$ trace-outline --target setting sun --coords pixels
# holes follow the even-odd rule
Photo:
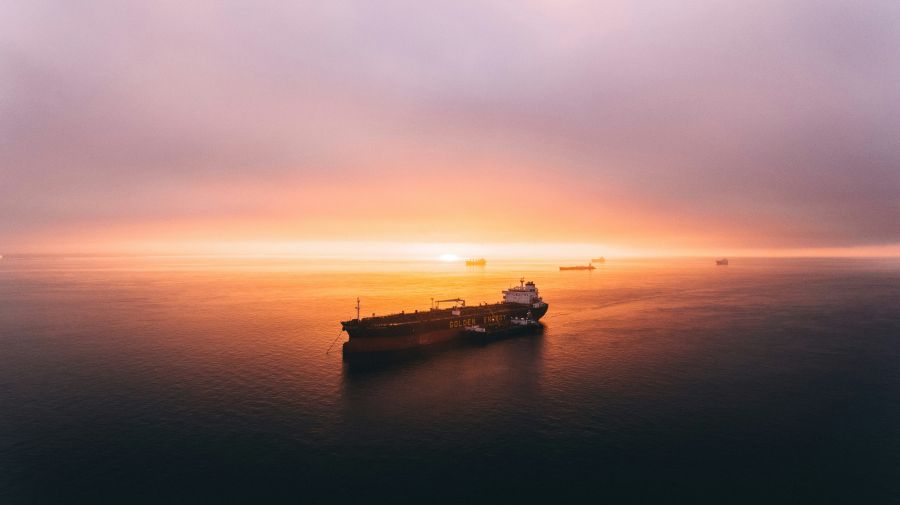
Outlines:
[[[446,254],[442,254],[437,258],[441,261],[448,262],[454,262],[459,260],[458,256],[454,254],[444,253]]]

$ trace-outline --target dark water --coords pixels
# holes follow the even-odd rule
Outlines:
[[[711,260],[610,261],[595,272],[558,272],[555,264],[490,264],[481,270],[442,264],[332,264],[266,260],[7,259],[0,261],[0,503],[224,503],[416,502],[803,503],[900,503],[900,263],[896,260],[734,260],[728,267],[716,267]],[[550,307],[542,334],[468,345],[361,368],[347,368],[339,351],[325,354],[360,295],[364,313],[428,307],[430,297],[464,297],[470,302],[493,301],[522,275],[535,280]]]

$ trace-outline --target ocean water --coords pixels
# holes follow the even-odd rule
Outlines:
[[[0,503],[447,503],[900,503],[900,261],[868,259],[734,259],[728,267],[716,267],[711,259],[610,260],[593,272],[559,272],[556,263],[490,262],[482,269],[439,263],[312,262],[284,259],[122,258],[5,258],[0,261]],[[364,314],[428,308],[431,298],[463,297],[470,303],[495,301],[522,276],[535,282],[550,307],[543,332],[419,353],[400,359],[350,367],[341,360],[339,320],[352,318],[357,295]]]

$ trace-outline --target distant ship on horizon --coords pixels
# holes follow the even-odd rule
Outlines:
[[[591,261],[595,263],[603,263],[606,261],[605,257],[602,256],[598,258],[592,258],[592,260]]]
[[[587,264],[589,265],[567,266],[561,266],[559,267],[560,271],[573,270],[593,270],[597,268],[592,264]]]
[[[468,258],[465,262],[466,267],[467,266],[485,266],[486,262],[485,258]]]
[[[724,258],[716,260],[716,265],[722,265],[726,266],[730,263],[729,262],[727,258]]]

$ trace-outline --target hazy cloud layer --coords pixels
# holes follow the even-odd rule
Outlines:
[[[782,2],[194,2],[9,2],[0,7],[0,246],[7,250],[51,247],[56,236],[127,229],[226,230],[236,220],[260,223],[258,239],[330,239],[349,228],[355,237],[466,240],[527,239],[532,232],[554,241],[652,243],[656,240],[693,246],[790,247],[900,244],[900,3],[820,1]],[[526,220],[509,214],[508,191],[523,191],[536,200]],[[491,229],[471,224],[475,215]]]

